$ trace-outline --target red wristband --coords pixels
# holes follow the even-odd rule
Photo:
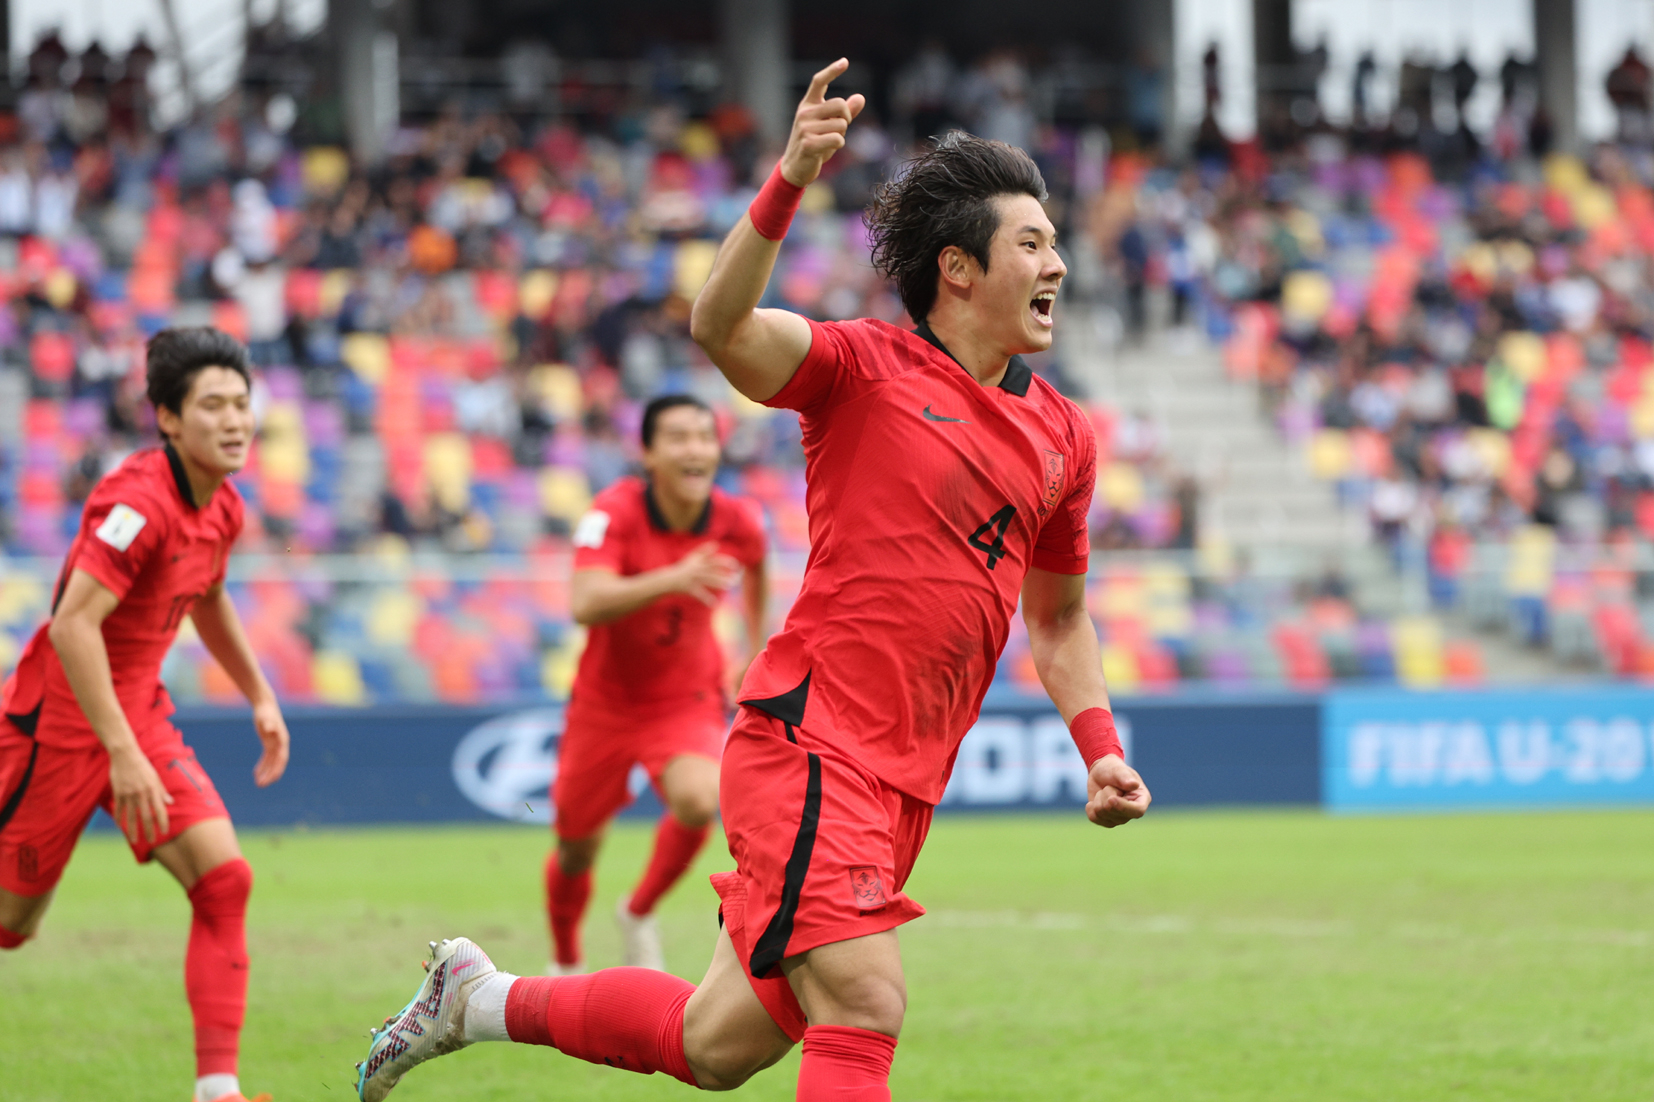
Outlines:
[[[1124,758],[1123,749],[1118,739],[1112,711],[1101,707],[1093,707],[1078,714],[1070,725],[1070,733],[1088,769],[1104,757],[1113,754]]]
[[[779,162],[749,207],[748,216],[754,227],[761,236],[772,241],[779,241],[783,239],[798,208],[805,189],[792,184],[782,175]]]

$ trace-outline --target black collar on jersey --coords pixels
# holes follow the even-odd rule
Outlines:
[[[999,388],[1019,397],[1025,397],[1030,386],[1033,375],[1032,371],[1020,356],[1012,356],[998,385]],[[914,332],[923,339],[952,359],[956,364],[960,363],[934,333],[926,321],[921,321]]]
[[[169,440],[163,447],[178,491],[184,503],[192,510],[196,510],[200,507],[195,500],[193,490],[188,478],[188,474],[181,458]]]
[[[647,515],[652,526],[659,531],[668,532],[673,531],[655,499],[651,483],[645,481],[643,494]],[[709,528],[712,510],[712,502],[710,494],[702,511],[689,530],[693,535],[704,535]]]

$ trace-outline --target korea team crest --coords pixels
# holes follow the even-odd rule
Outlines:
[[[856,866],[849,870],[853,898],[857,907],[864,911],[880,908],[888,902],[878,870],[873,866]]]
[[[1044,449],[1043,490],[1042,502],[1039,512],[1042,517],[1058,504],[1061,498],[1065,472],[1065,458],[1061,453]]]

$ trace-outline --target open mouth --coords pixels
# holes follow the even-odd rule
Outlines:
[[[1030,309],[1038,323],[1049,328],[1053,323],[1052,312],[1056,291],[1045,291],[1035,296],[1030,303]]]

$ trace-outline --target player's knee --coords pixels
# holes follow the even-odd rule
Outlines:
[[[253,873],[250,865],[243,857],[236,857],[214,867],[199,878],[188,893],[195,910],[204,914],[221,915],[244,914],[253,885]]]
[[[874,974],[865,974],[837,982],[829,989],[820,991],[809,1010],[811,1022],[852,1027],[882,1033],[894,1037],[899,1036],[905,1014],[906,1002],[905,984],[900,978]]]
[[[599,839],[595,837],[575,839],[559,839],[557,847],[556,858],[559,868],[564,875],[577,876],[589,870],[594,863],[599,846]]]
[[[683,826],[695,829],[707,826],[715,816],[718,808],[718,798],[716,786],[706,790],[696,790],[674,793],[668,803],[668,811]]]

